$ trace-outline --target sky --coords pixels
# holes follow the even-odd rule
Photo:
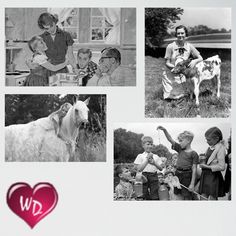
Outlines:
[[[205,152],[208,147],[208,143],[207,145],[204,134],[210,128],[216,126],[222,131],[224,140],[228,141],[230,134],[230,123],[223,122],[221,123],[218,122],[202,123],[195,122],[193,123],[188,122],[184,123],[165,123],[157,122],[153,123],[148,123],[114,123],[114,129],[121,128],[140,134],[141,133],[148,136],[152,137],[155,145],[162,144],[168,148],[172,152],[170,143],[167,140],[165,136],[162,131],[157,131],[156,128],[160,125],[165,127],[172,137],[173,139],[177,141],[178,134],[186,130],[190,131],[194,133],[194,138],[192,144],[192,149],[196,151],[199,154]]]
[[[181,24],[185,25],[186,27],[190,27],[195,26],[200,24],[205,25],[206,25],[211,28],[215,29],[219,29],[224,28],[228,30],[231,29],[231,9],[229,8],[181,8],[185,10],[184,11],[183,15],[181,16],[181,20],[176,22],[174,25],[175,27]]]

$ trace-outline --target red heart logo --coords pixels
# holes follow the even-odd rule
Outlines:
[[[10,186],[7,193],[7,203],[10,209],[17,215],[21,218],[32,228],[41,220],[47,215],[56,207],[58,200],[58,195],[56,190],[52,184],[48,183],[40,183],[36,184],[33,188],[26,183],[22,182],[18,182]]]

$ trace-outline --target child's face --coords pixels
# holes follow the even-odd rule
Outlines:
[[[183,137],[179,137],[178,140],[180,145],[182,149],[185,149],[190,143],[190,142],[187,138]]]
[[[209,146],[213,146],[217,143],[219,142],[219,138],[217,137],[209,136],[207,136],[205,137],[207,142]]]
[[[164,176],[162,175],[158,175],[159,184],[160,183],[164,183]]]
[[[131,173],[129,169],[127,168],[123,168],[121,175],[120,173],[119,176],[122,180],[127,180],[127,181],[131,179],[132,177],[131,178]]]
[[[86,68],[90,60],[89,54],[87,53],[79,53],[78,57],[77,58],[77,62],[80,68],[81,69],[82,69]]]
[[[172,158],[172,164],[174,165],[178,164],[177,163],[178,156],[177,155],[173,155]]]
[[[145,142],[143,145],[144,150],[148,153],[152,151],[153,147],[153,143],[151,142]]]
[[[165,176],[170,179],[171,178],[175,175],[171,174],[173,173],[169,173]]]
[[[48,49],[46,44],[43,40],[43,39],[39,40],[38,39],[36,46],[36,51],[38,51],[42,52],[43,50],[43,52],[47,50]]]

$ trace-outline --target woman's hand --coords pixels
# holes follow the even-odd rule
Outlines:
[[[193,68],[196,66],[196,60],[192,60],[189,64],[188,67]]]

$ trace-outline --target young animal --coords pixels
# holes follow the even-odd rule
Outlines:
[[[217,81],[217,96],[219,99],[220,95],[220,89],[221,83],[220,79],[221,69],[221,60],[218,55],[217,55],[210,57],[205,60],[200,62],[193,68],[188,67],[189,64],[191,60],[190,59],[181,61],[171,70],[174,74],[182,74],[186,76],[186,79],[190,79],[193,81],[194,85],[194,93],[196,100],[196,105],[199,106],[199,89],[200,83],[204,80],[210,80],[216,77]]]
[[[55,131],[54,126],[52,122],[49,117],[44,117],[26,124],[20,124],[12,125],[5,127],[5,161],[39,161],[37,162],[45,161],[66,161],[73,160],[75,154],[75,150],[76,140],[79,134],[79,129],[82,124],[88,122],[88,113],[89,109],[87,106],[89,103],[89,97],[84,101],[76,100],[73,106],[71,105],[68,111],[62,120],[60,128],[60,136],[64,138],[59,138]]]

